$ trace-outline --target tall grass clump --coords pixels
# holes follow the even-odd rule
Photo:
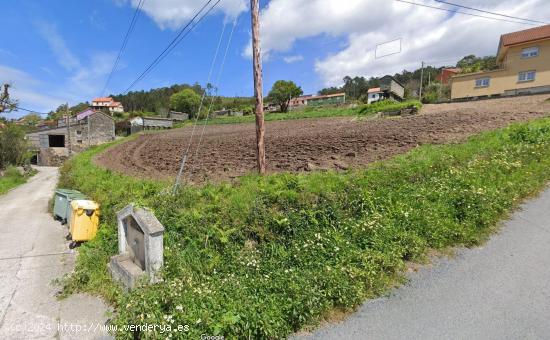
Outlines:
[[[63,168],[60,185],[79,189],[100,202],[102,214],[100,231],[96,239],[83,245],[80,249],[75,271],[65,282],[65,293],[81,291],[102,294],[117,308],[111,323],[119,327],[118,338],[131,340],[136,334],[122,331],[124,324],[160,324],[174,329],[179,325],[189,325],[185,333],[163,333],[158,329],[140,334],[147,339],[198,337],[202,334],[221,335],[231,338],[282,338],[306,325],[314,324],[334,309],[351,310],[366,299],[378,296],[400,281],[407,261],[423,261],[430,249],[478,245],[496,230],[498,223],[523,199],[541,190],[550,178],[550,119],[543,119],[472,137],[463,144],[433,146],[426,145],[390,160],[377,163],[363,170],[340,173],[282,174],[242,177],[238,184],[212,184],[201,187],[184,187],[176,196],[169,194],[168,183],[135,179],[94,166],[92,158],[107,147],[101,146],[78,155]],[[117,248],[115,211],[131,202],[151,208],[166,228],[163,282],[124,293],[111,281],[105,266]]]
[[[407,108],[414,107],[419,110],[422,106],[422,102],[415,100],[410,100],[402,102],[398,102],[391,100],[384,100],[382,101],[374,102],[374,103],[362,106],[359,111],[359,115],[365,115],[374,114],[379,112],[383,112],[396,111]]]

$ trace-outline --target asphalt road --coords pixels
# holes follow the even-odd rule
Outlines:
[[[366,302],[359,310],[341,323],[323,327],[312,333],[301,336],[317,339],[527,339],[550,339],[550,189],[546,189],[539,198],[529,201],[503,225],[501,231],[482,247],[460,250],[455,258],[437,259],[433,264],[411,274],[409,283],[393,292],[388,296]]]
[[[85,295],[75,295],[63,300],[58,300],[55,295],[59,288],[52,281],[71,271],[74,265],[74,252],[69,252],[68,243],[64,238],[67,233],[66,228],[54,220],[47,212],[48,202],[56,185],[58,174],[57,168],[39,167],[39,172],[25,184],[0,197],[0,339],[29,339],[33,338],[46,339],[52,338],[61,339],[99,339],[108,338],[104,328],[106,306],[97,298]]]

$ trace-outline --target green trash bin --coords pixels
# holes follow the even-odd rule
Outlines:
[[[87,196],[76,190],[68,189],[59,189],[55,191],[55,199],[54,206],[53,210],[54,218],[61,221],[62,223],[66,223],[70,218],[70,214],[71,210],[70,205],[73,200],[78,200],[87,199]]]

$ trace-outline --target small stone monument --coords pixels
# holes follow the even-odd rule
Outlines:
[[[112,276],[116,280],[122,283],[126,289],[130,289],[134,288],[140,279],[146,277],[145,282],[154,283],[159,281],[158,272],[163,265],[163,238],[164,228],[151,211],[141,208],[137,208],[130,204],[117,213],[118,225],[118,238],[119,254],[112,257],[108,266]]]

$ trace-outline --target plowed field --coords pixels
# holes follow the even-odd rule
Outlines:
[[[266,126],[266,146],[268,171],[309,171],[327,169],[345,169],[363,166],[374,161],[384,159],[406,152],[419,145],[428,143],[437,144],[458,141],[482,131],[504,127],[513,122],[524,121],[548,115],[550,111],[550,102],[546,101],[550,95],[533,96],[425,106],[419,115],[407,117],[366,119],[359,119],[351,117],[339,118],[309,119],[269,122]],[[193,182],[229,180],[253,171],[255,167],[255,124],[237,124],[233,125],[207,125],[200,147],[196,150],[203,126],[197,126],[186,168],[186,178]],[[192,131],[190,127],[158,133],[146,133],[130,141],[111,148],[97,157],[96,161],[99,165],[131,175],[148,178],[167,178],[176,176],[182,155],[187,147]]]

